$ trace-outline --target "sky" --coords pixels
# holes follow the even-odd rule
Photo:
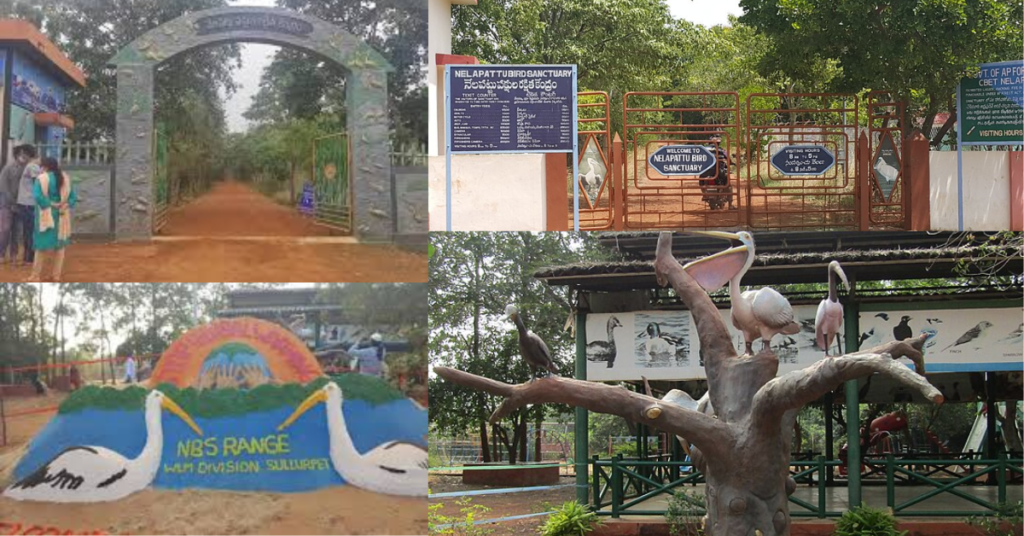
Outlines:
[[[739,5],[739,0],[667,0],[671,13],[675,18],[679,18],[707,26],[724,25],[728,23],[727,16],[731,14],[737,16],[743,13]]]
[[[254,43],[240,43],[242,66],[236,70],[233,77],[238,89],[226,102],[227,124],[230,132],[241,132],[248,129],[249,123],[242,115],[249,107],[252,99],[258,91],[262,72],[271,62],[278,46]],[[228,4],[238,6],[251,6],[272,7],[276,5],[274,0],[230,0]]]

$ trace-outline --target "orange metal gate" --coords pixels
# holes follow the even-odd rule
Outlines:
[[[624,223],[626,228],[637,229],[670,228],[732,228],[744,225],[743,199],[738,179],[737,154],[740,149],[739,98],[737,92],[629,92],[623,96],[623,122],[624,142],[622,151]],[[724,150],[728,163],[728,177],[720,177],[717,168],[712,175],[663,175],[649,165],[649,156],[660,148],[669,145],[701,145],[713,151]],[[716,135],[721,141],[712,140]]]
[[[906,162],[902,137],[902,125],[905,120],[904,105],[900,102],[888,91],[870,91],[867,96],[868,128],[871,151],[869,168],[866,174],[871,193],[868,205],[868,221],[871,225],[904,228],[906,221],[906,182],[908,162]]]
[[[589,230],[612,229],[614,213],[615,197],[622,194],[615,190],[612,178],[613,168],[611,149],[611,133],[612,129],[608,93],[600,91],[578,92],[579,175],[574,179],[580,182],[580,229]],[[570,182],[569,193],[569,224],[571,229],[572,219],[572,186]]]
[[[856,211],[857,171],[856,144],[858,129],[858,100],[856,95],[836,94],[760,94],[751,94],[746,101],[746,129],[749,218],[748,226],[753,229],[832,229],[853,228],[858,224]],[[834,154],[836,164],[821,175],[784,175],[769,162],[777,152],[791,145],[822,146]]]

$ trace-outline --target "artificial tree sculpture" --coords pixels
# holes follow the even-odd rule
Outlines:
[[[942,403],[942,394],[922,377],[897,360],[903,356],[921,364],[924,337],[884,344],[872,349],[834,357],[826,357],[807,368],[776,377],[779,359],[768,349],[753,355],[736,353],[726,325],[709,296],[671,255],[672,234],[664,231],[659,238],[654,268],[659,285],[671,284],[693,316],[701,346],[714,417],[654,398],[608,385],[552,376],[516,386],[441,366],[433,370],[447,381],[507,398],[490,417],[493,423],[525,404],[564,403],[597,412],[622,416],[688,439],[700,451],[692,457],[707,479],[705,533],[711,536],[783,536],[791,534],[788,498],[796,484],[789,476],[790,444],[798,410],[847,381],[876,373],[884,374],[916,390],[935,403]]]

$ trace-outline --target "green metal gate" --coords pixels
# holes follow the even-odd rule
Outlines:
[[[164,124],[159,123],[155,130],[153,150],[154,154],[153,209],[153,233],[158,233],[167,221],[169,209],[169,187],[168,158],[169,138]]]
[[[314,203],[314,218],[317,223],[347,234],[351,234],[352,220],[352,206],[350,182],[351,154],[349,137],[345,132],[318,138],[313,141],[313,177],[315,197]]]

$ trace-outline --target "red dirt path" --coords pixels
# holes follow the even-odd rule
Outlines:
[[[427,282],[427,257],[394,246],[360,244],[347,237],[328,237],[326,229],[288,208],[275,203],[243,184],[229,182],[220,184],[193,202],[173,210],[161,236],[150,242],[128,243],[73,243],[68,249],[63,280],[78,282]],[[0,265],[0,281],[24,281],[30,274],[29,267]]]

